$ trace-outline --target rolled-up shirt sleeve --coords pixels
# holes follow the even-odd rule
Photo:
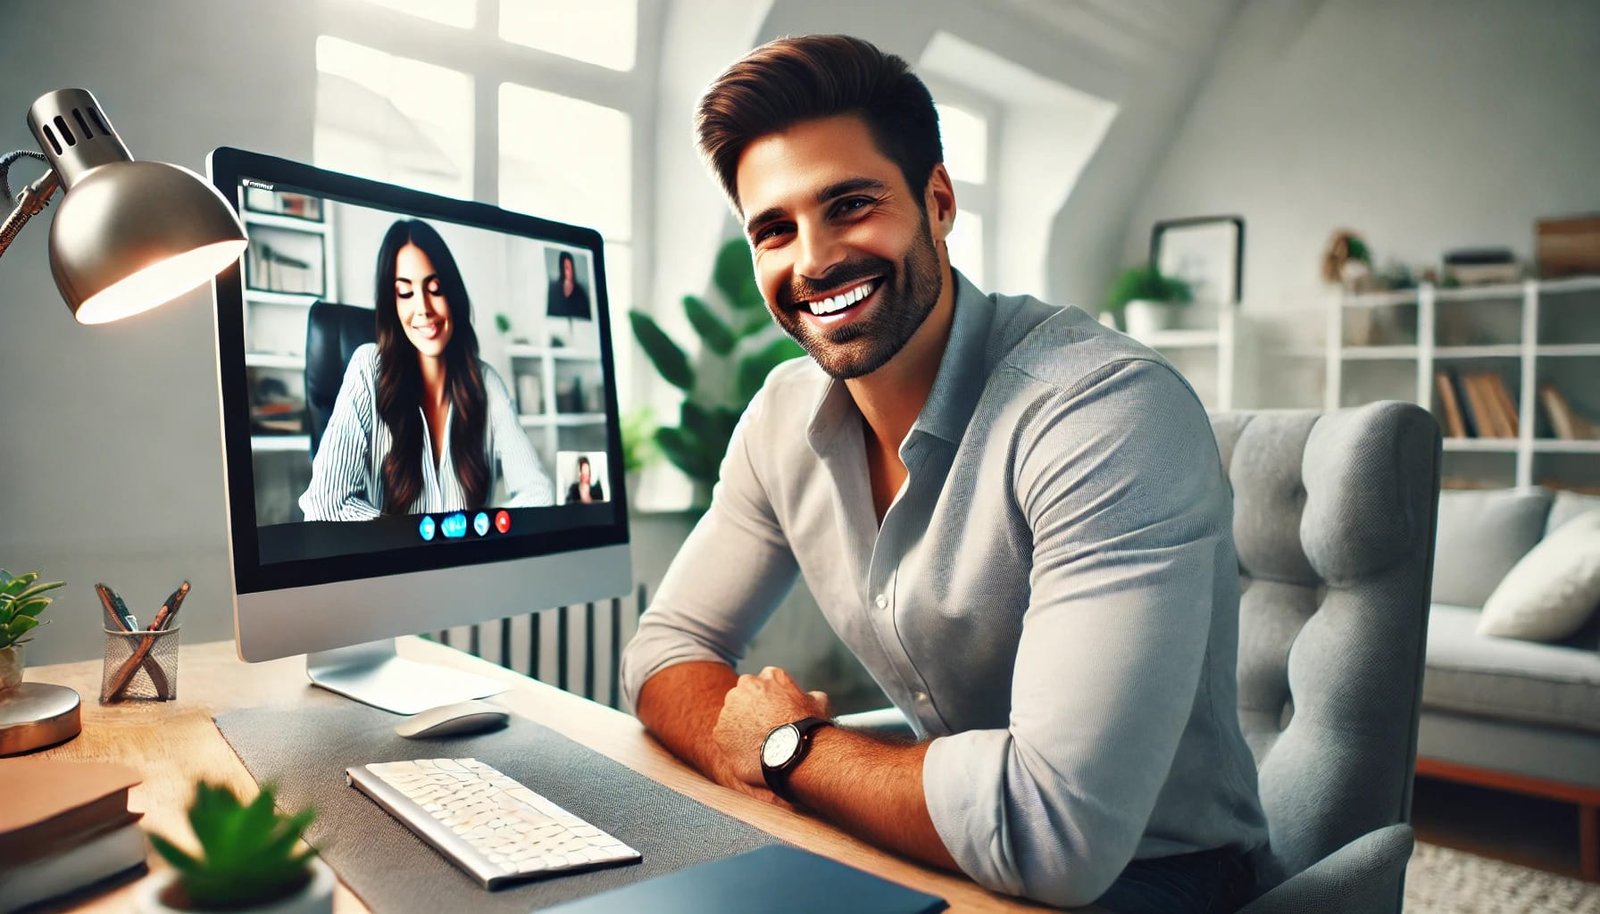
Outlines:
[[[1086,905],[1102,894],[1132,859],[1170,769],[1196,699],[1210,626],[1218,550],[1231,526],[1231,500],[1207,417],[1191,391],[1169,368],[1152,361],[1113,362],[1070,388],[1045,394],[1019,426],[1012,481],[1018,506],[1033,533],[1031,589],[1015,663],[1008,728],[960,732],[932,741],[923,766],[925,796],[935,829],[962,870],[987,888],[1059,905]]]
[[[671,565],[621,660],[621,680],[629,707],[634,708],[645,681],[661,670],[686,661],[716,661],[735,666],[748,650],[751,640],[792,586],[798,574],[798,565],[778,522],[752,456],[753,439],[759,440],[767,400],[765,390],[753,400],[738,424],[720,468],[720,476],[708,511],[698,522]]]

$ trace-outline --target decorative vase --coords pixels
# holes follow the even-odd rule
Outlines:
[[[1171,329],[1176,322],[1180,306],[1147,300],[1134,300],[1127,303],[1124,312],[1127,333],[1137,339],[1147,338],[1163,330]]]
[[[21,684],[24,666],[23,649],[21,645],[15,644],[5,648],[0,648],[0,695],[6,694]]]
[[[313,877],[299,892],[267,905],[228,909],[235,914],[331,914],[333,907],[333,895],[337,880],[332,870],[317,856],[310,861]],[[170,871],[163,877],[147,879],[138,888],[137,907],[141,914],[204,914],[198,909],[172,907],[163,901],[161,895],[177,880],[177,871]]]

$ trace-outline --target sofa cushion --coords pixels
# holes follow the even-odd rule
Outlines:
[[[1542,538],[1551,501],[1551,492],[1538,488],[1482,491],[1446,490],[1440,494],[1432,602],[1481,608],[1502,579]]]
[[[1544,536],[1548,536],[1567,522],[1592,510],[1600,510],[1600,495],[1595,495],[1561,490],[1555,492],[1549,512]]]
[[[1536,641],[1553,641],[1570,636],[1581,629],[1600,604],[1600,507],[1569,521],[1550,534],[1517,563],[1486,601],[1478,629],[1479,634]]]
[[[1479,611],[1470,607],[1434,604],[1430,614],[1423,697],[1425,707],[1535,723],[1550,724],[1600,734],[1600,653],[1581,649],[1483,636],[1476,633]]]

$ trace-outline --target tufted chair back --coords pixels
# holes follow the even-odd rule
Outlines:
[[[1282,877],[1294,877],[1372,833],[1409,820],[1432,565],[1440,447],[1439,427],[1428,412],[1410,403],[1383,402],[1324,414],[1308,411],[1232,412],[1213,415],[1213,425],[1235,497],[1234,529],[1241,575],[1238,675],[1240,724],[1258,765],[1261,796],[1269,824],[1273,860]],[[1410,851],[1410,829],[1403,826],[1392,834],[1386,854],[1405,841],[1399,866],[1368,869],[1387,884],[1367,887],[1378,902],[1364,909],[1398,911],[1404,860]],[[1358,910],[1325,884],[1296,903],[1326,902],[1338,910]]]

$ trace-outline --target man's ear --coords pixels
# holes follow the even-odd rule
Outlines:
[[[938,162],[930,173],[924,194],[924,208],[930,223],[930,227],[937,241],[946,239],[953,228],[956,212],[956,204],[953,183],[944,164]]]

